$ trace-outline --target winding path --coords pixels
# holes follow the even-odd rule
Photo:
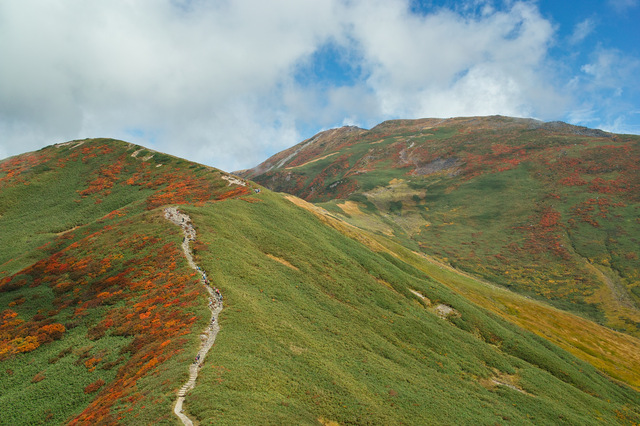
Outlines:
[[[206,328],[200,336],[201,340],[201,346],[196,356],[194,361],[189,367],[189,380],[179,389],[173,411],[185,426],[192,426],[193,422],[187,415],[183,413],[183,404],[186,394],[195,387],[197,376],[207,354],[213,345],[220,327],[218,323],[218,316],[223,307],[222,301],[220,301],[214,291],[208,283],[205,272],[197,266],[193,259],[190,247],[190,241],[194,241],[196,236],[196,232],[188,215],[181,213],[174,207],[169,207],[164,209],[165,218],[182,228],[184,236],[182,247],[185,256],[191,268],[197,271],[200,275],[200,280],[209,294],[209,308],[212,314],[211,320]]]

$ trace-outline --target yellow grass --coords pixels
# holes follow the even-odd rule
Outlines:
[[[288,267],[297,271],[299,270],[299,269],[284,259],[283,259],[267,253],[265,253],[265,255],[273,260],[282,264]]]
[[[353,201],[346,201],[342,204],[335,204],[347,214],[351,216],[363,215],[364,214],[359,208],[357,203]]]
[[[315,214],[321,221],[337,230],[345,235],[358,241],[375,251],[380,252],[386,252],[395,256],[395,254],[388,250],[371,237],[366,235],[358,228],[334,217],[327,211],[306,201],[292,195],[284,195],[285,199]]]
[[[573,314],[552,307],[542,302],[525,297],[502,288],[482,281],[426,256],[403,250],[401,258],[424,272],[432,278],[446,285],[469,300],[499,315],[509,321],[550,341],[616,379],[620,380],[640,391],[640,340],[629,335],[615,331]],[[395,244],[389,243],[387,248]]]
[[[630,320],[640,324],[640,313],[631,299],[624,285],[619,281],[619,277],[612,271],[603,266],[597,266],[592,264],[585,259],[585,266],[597,276],[602,285],[592,296],[587,299],[588,302],[600,304],[604,307],[604,311],[607,318],[607,323],[613,326],[622,328],[626,325],[625,320]]]

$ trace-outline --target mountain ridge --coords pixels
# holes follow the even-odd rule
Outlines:
[[[197,238],[191,245],[194,261],[206,274],[207,279],[224,294],[225,307],[217,321],[221,329],[199,372],[195,388],[187,394],[182,408],[199,423],[357,423],[361,424],[436,423],[551,423],[561,421],[584,424],[613,423],[627,424],[640,421],[640,393],[613,380],[556,345],[513,324],[441,283],[454,278],[441,276],[402,247],[339,221],[331,226],[290,199],[217,170],[157,153],[120,141],[91,140],[20,156],[0,165],[0,242],[8,249],[0,253],[0,401],[4,409],[0,423],[104,423],[108,424],[175,423],[173,404],[186,380],[201,342],[200,333],[211,323],[206,290],[182,253],[184,234],[164,217],[165,207],[177,208],[190,219]],[[522,306],[522,317],[538,312]],[[633,339],[617,341],[632,349]],[[633,376],[620,377],[636,387]]]
[[[262,174],[275,168],[279,168],[296,155],[305,147],[314,143],[321,143],[328,137],[333,137],[335,133],[349,133],[355,131],[359,133],[366,132],[381,132],[390,127],[395,129],[404,125],[408,127],[420,127],[427,130],[440,124],[455,123],[463,123],[467,124],[475,122],[480,123],[482,119],[490,118],[499,120],[504,119],[526,125],[531,129],[541,129],[551,131],[563,130],[564,132],[581,136],[604,137],[612,137],[614,134],[598,129],[593,129],[582,126],[573,125],[560,121],[554,121],[546,122],[530,118],[519,118],[496,115],[487,117],[481,116],[441,118],[403,119],[396,119],[384,121],[370,129],[365,129],[349,125],[323,131],[295,145],[276,154],[253,168],[234,171],[233,174],[249,178]],[[286,159],[281,158],[286,152]],[[278,164],[273,163],[278,160]]]
[[[320,205],[353,224],[394,238],[406,246],[436,257],[474,274],[534,297],[544,298],[559,307],[577,312],[617,329],[637,334],[640,326],[640,278],[637,248],[640,230],[636,221],[640,189],[640,136],[619,135],[564,123],[498,116],[388,121],[351,137],[342,137],[339,142],[323,141],[326,150],[321,150],[315,137],[296,146],[302,148],[279,167],[269,159],[259,167],[270,170],[261,174],[249,173],[255,181],[273,190],[290,193]]]

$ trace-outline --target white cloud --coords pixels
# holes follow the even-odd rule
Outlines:
[[[0,3],[0,156],[16,154],[52,143],[83,137],[117,137],[228,170],[248,167],[310,135],[301,132],[349,123],[369,126],[387,118],[499,114],[557,119],[571,99],[558,89],[563,84],[547,53],[554,42],[554,28],[533,3],[509,1],[499,10],[486,1],[468,2],[454,10],[439,8],[420,14],[411,13],[411,0],[275,0],[267,2],[256,0],[213,1],[203,0],[112,0],[105,2],[78,0],[8,0]],[[332,45],[359,76],[344,83],[298,81],[299,70],[327,45]],[[586,65],[575,85],[582,88],[608,79],[605,56]],[[589,33],[586,22],[581,34],[576,26],[576,37]]]
[[[605,49],[598,46],[590,56],[590,61],[580,67],[581,73],[572,78],[569,84],[569,89],[577,94],[578,103],[568,115],[569,122],[621,133],[639,133],[638,120],[633,111],[637,106],[633,101],[639,92],[640,82],[640,60],[615,49]]]
[[[73,0],[63,2],[26,0],[0,2],[0,58],[0,120],[4,134],[3,148],[10,153],[33,149],[48,143],[88,136],[127,136],[126,129],[141,129],[157,135],[156,145],[171,152],[207,152],[207,157],[191,158],[222,166],[221,158],[243,146],[247,149],[261,141],[283,149],[289,141],[273,135],[273,130],[292,132],[282,127],[290,124],[273,124],[282,105],[278,100],[278,86],[287,80],[295,63],[313,52],[318,44],[336,32],[334,3],[324,0],[300,2],[294,0],[222,2],[195,1],[179,4],[169,1],[126,1],[92,2]],[[259,123],[265,135],[249,130],[248,123]]]
[[[591,62],[582,66],[581,70],[584,74],[583,78],[586,86],[592,90],[605,89],[613,89],[616,94],[620,95],[622,90],[628,88],[637,90],[637,83],[640,83],[640,60],[627,56],[623,53],[614,49],[610,49],[598,48],[592,56]]]
[[[574,29],[573,32],[569,38],[569,43],[573,45],[577,44],[581,42],[588,36],[592,33],[595,28],[595,22],[591,19],[585,19],[577,24]]]
[[[445,9],[426,16],[411,15],[403,1],[381,1],[360,3],[354,19],[354,39],[359,42],[370,73],[367,83],[377,95],[383,112],[391,116],[398,114],[405,117],[497,114],[520,115],[533,114],[539,116],[557,113],[556,107],[564,102],[547,79],[546,52],[553,33],[552,25],[542,17],[532,5],[517,2],[507,11],[469,15],[459,15]]]

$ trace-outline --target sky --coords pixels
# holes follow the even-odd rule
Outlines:
[[[530,117],[546,121],[558,120],[619,133],[640,133],[640,0],[541,0],[535,1],[359,0],[1,0],[0,5],[0,158],[38,149],[50,144],[91,137],[108,137],[124,140],[229,171],[252,167],[276,153],[329,128],[352,124],[367,129],[387,119],[489,115]]]

